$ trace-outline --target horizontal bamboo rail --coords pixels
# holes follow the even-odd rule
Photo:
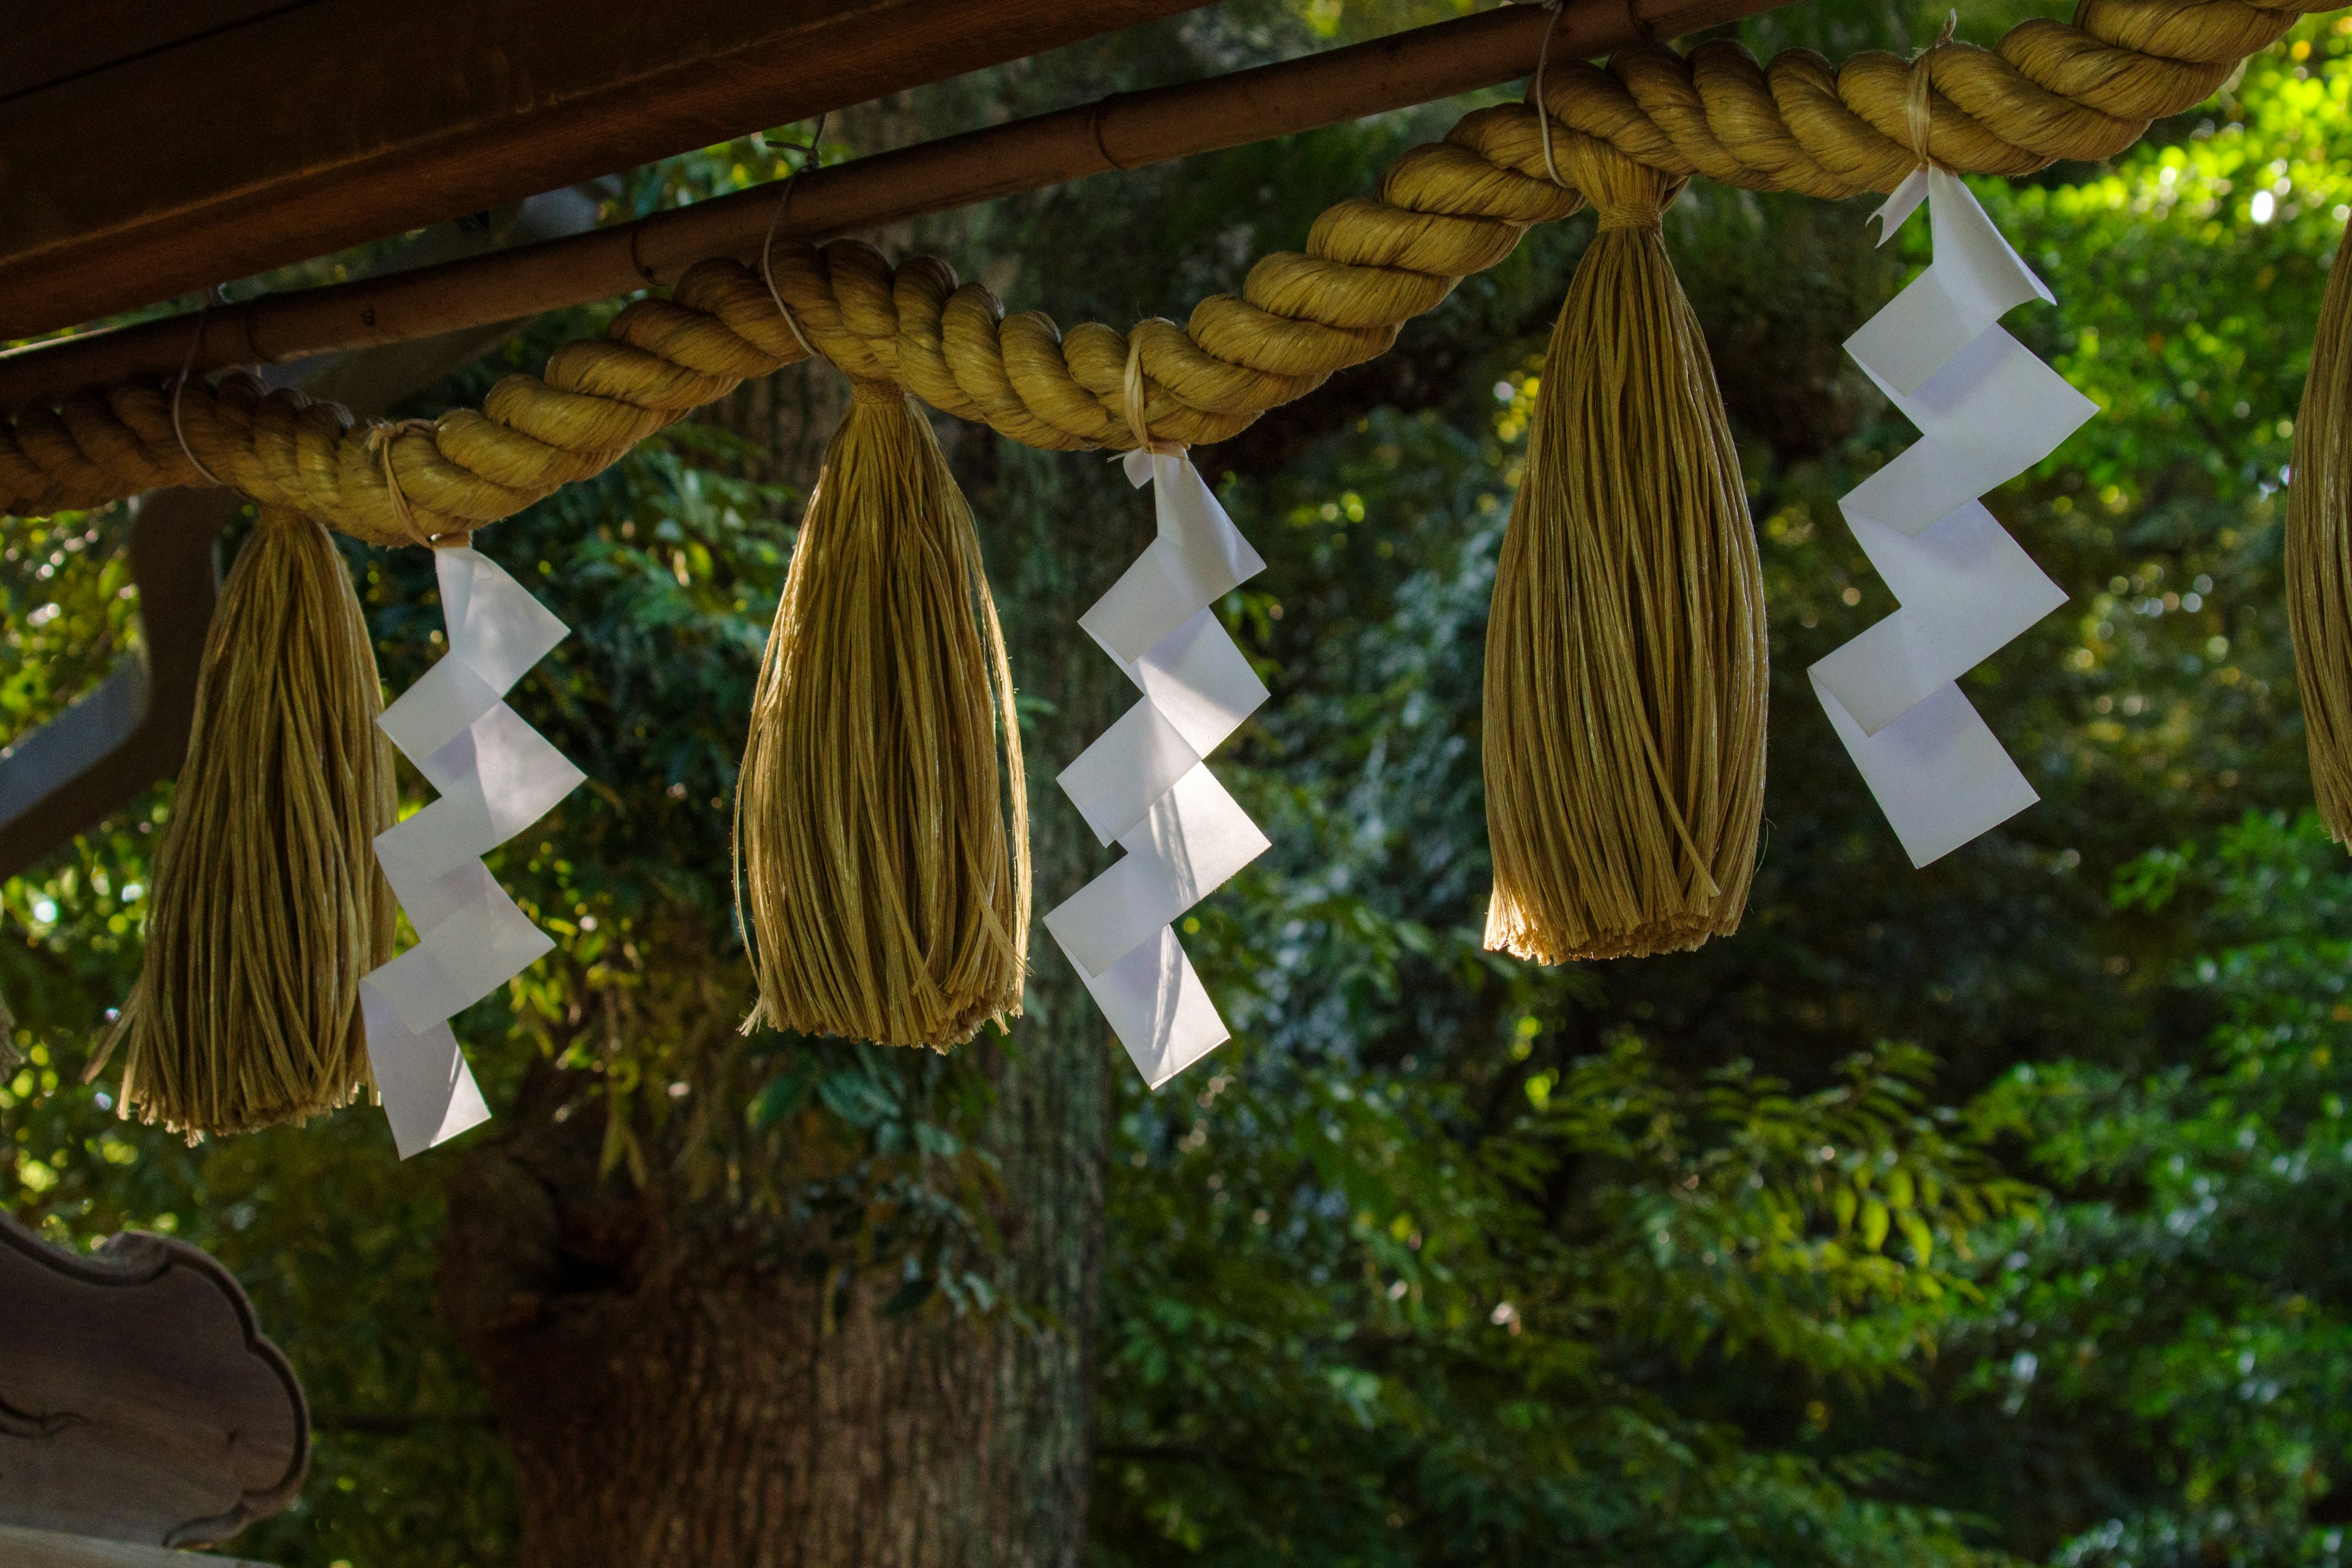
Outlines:
[[[795,179],[778,237],[814,241],[1078,179],[1292,134],[1509,81],[1531,72],[1551,14],[1538,6],[1513,5],[1354,46],[1195,82],[1134,92],[817,170]],[[692,263],[719,255],[753,260],[774,216],[780,186],[772,184],[583,234],[371,279],[264,297],[213,310],[199,325],[185,314],[0,353],[0,412],[138,375],[176,374],[200,331],[194,363],[198,371],[289,361],[491,324],[674,282]],[[1645,39],[1664,39],[1776,7],[1788,0],[1567,0],[1550,46],[1556,58],[1591,58]]]

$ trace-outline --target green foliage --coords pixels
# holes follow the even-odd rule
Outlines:
[[[1838,1085],[1802,1097],[1740,1065],[1682,1079],[1632,1037],[1568,1072],[1528,1079],[1523,1109],[1492,1136],[1473,1135],[1460,1097],[1380,1076],[1351,1083],[1323,1074],[1262,1086],[1220,1072],[1194,1098],[1201,1115],[1116,1206],[1110,1241],[1125,1296],[1107,1352],[1103,1510],[1115,1561],[1170,1561],[1169,1543],[1210,1562],[1549,1562],[1561,1553],[1674,1563],[1776,1563],[1793,1551],[1839,1562],[1969,1561],[1948,1521],[1931,1512],[1892,1513],[1846,1494],[1871,1458],[1828,1465],[1749,1449],[1736,1430],[1676,1409],[1645,1373],[1740,1357],[1794,1357],[1865,1386],[1903,1373],[1906,1356],[1930,1348],[1933,1319],[1913,1309],[1974,1288],[1934,1258],[1965,1256],[1966,1236],[2023,1195],[1922,1111],[1919,1054],[1900,1050],[1848,1063]]]
[[[2352,873],[2309,812],[2297,820],[2253,815],[2219,832],[2212,850],[2157,851],[2118,876],[2118,903],[2141,909],[2177,895],[2198,901],[2198,951],[2168,979],[2182,999],[2215,1019],[2199,1051],[2140,1072],[2071,1061],[2019,1068],[1983,1098],[1984,1110],[2032,1141],[2034,1162],[2068,1193],[1961,1331],[1974,1355],[1969,1387],[2020,1425],[2096,1423],[2115,1447],[2105,1465],[2161,1479],[2165,1505],[2084,1533],[2063,1556],[2071,1563],[2335,1561],[2340,1556],[2352,1430],[2340,1393],[2352,1361],[2352,1300],[2336,1237],[2352,1194],[2352,1081],[2351,942]]]

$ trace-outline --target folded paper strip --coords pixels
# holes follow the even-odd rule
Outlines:
[[[1087,985],[1144,1078],[1155,1089],[1230,1036],[1177,939],[1172,923],[1270,846],[1202,760],[1266,700],[1268,692],[1215,615],[1214,603],[1265,567],[1184,455],[1138,451],[1124,459],[1132,483],[1153,485],[1159,537],[1079,622],[1143,693],[1140,700],[1064,771],[1057,781],[1101,842],[1121,846],[1124,857],[1045,917],[1045,925]]]
[[[436,552],[448,652],[378,720],[386,733],[440,794],[439,798],[375,839],[379,861],[419,942],[362,980],[362,997],[372,1066],[401,1158],[407,1158],[488,1119],[488,1113],[447,1020],[503,985],[554,945],[493,879],[480,858],[530,826],[575,788],[585,776],[502,701],[507,691],[568,634],[565,626],[494,563],[468,546]]]
[[[1922,438],[1841,500],[1841,510],[1864,551],[1902,607],[1810,668],[1811,685],[1915,866],[1925,866],[2033,805],[2038,795],[1956,684],[1958,678],[2065,601],[2065,594],[2041,571],[1977,499],[2042,461],[2096,412],[2096,406],[1996,324],[2006,310],[2032,300],[2055,302],[1956,175],[1942,168],[1916,171],[1879,212],[1885,241],[1924,198],[1929,206],[1934,263],[1847,342],[1846,349],[1901,413],[1921,429]]]

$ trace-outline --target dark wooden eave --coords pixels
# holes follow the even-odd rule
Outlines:
[[[722,141],[1192,8],[1202,0],[0,0],[0,342],[46,332]]]

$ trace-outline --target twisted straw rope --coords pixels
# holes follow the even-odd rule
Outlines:
[[[1145,432],[1152,442],[1213,443],[1391,345],[1403,322],[1438,305],[1460,280],[1508,257],[1528,226],[1575,214],[1584,197],[1547,176],[1546,139],[1668,174],[1834,199],[1894,187],[1917,162],[1909,100],[1924,82],[1929,155],[1959,171],[2024,175],[2062,158],[2104,160],[2133,145],[2151,120],[2192,107],[2315,5],[2305,0],[2083,0],[2073,25],[2029,19],[1989,49],[1943,43],[1913,61],[1872,50],[1835,66],[1813,51],[1788,50],[1763,66],[1735,42],[1622,50],[1607,66],[1556,64],[1542,86],[1549,127],[1531,105],[1483,108],[1388,168],[1374,197],[1342,200],[1313,224],[1305,252],[1271,254],[1255,264],[1240,293],[1202,300],[1185,326],[1152,318],[1122,333],[1092,322],[1063,333],[1040,311],[1007,315],[992,291],[920,255],[895,268],[856,241],[776,248],[772,291],[756,272],[727,258],[698,263],[667,299],[635,301],[616,315],[605,338],[564,344],[539,374],[505,377],[477,410],[455,409],[427,426],[356,425],[341,406],[262,387],[242,373],[185,388],[175,437],[168,383],[134,382],[26,411],[0,431],[0,510],[20,515],[100,505],[159,486],[201,483],[198,464],[266,505],[293,508],[373,543],[425,542],[513,514],[568,482],[596,474],[648,435],[753,378],[817,353],[856,380],[897,383],[940,409],[1045,449],[1136,447],[1124,392],[1130,353],[1142,373]]]

